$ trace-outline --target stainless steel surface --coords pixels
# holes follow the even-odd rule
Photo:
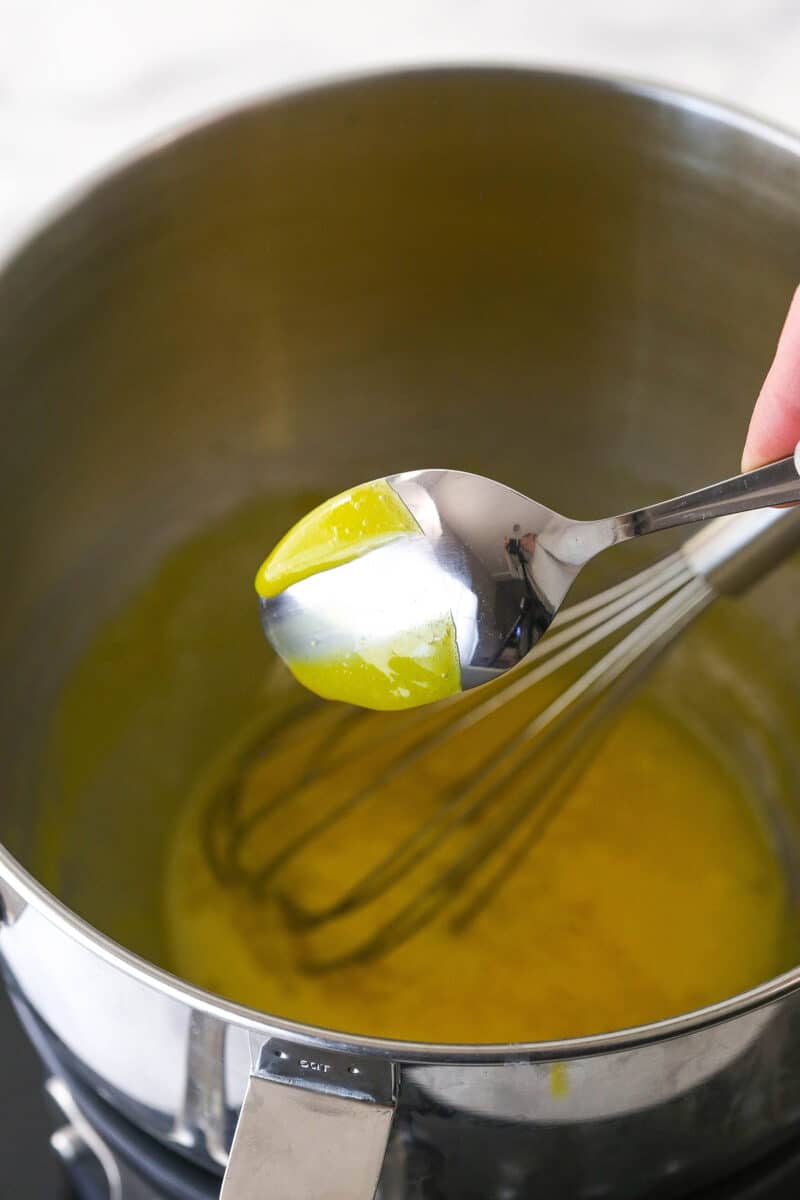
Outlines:
[[[668,558],[561,612],[548,638],[530,649],[513,677],[501,680],[481,703],[460,699],[441,707],[438,721],[405,722],[395,755],[382,764],[377,779],[360,773],[349,792],[335,786],[335,777],[349,761],[338,752],[332,762],[317,746],[310,764],[302,761],[294,778],[284,774],[280,789],[256,810],[250,804],[238,817],[226,783],[211,797],[206,817],[214,876],[234,891],[244,888],[256,904],[265,902],[271,891],[281,902],[295,928],[322,935],[304,951],[305,969],[319,973],[390,954],[447,910],[451,929],[462,931],[487,906],[537,839],[594,754],[600,733],[663,652],[718,594],[740,592],[800,547],[800,509],[765,509],[714,520]],[[337,898],[313,908],[286,881],[287,870],[337,824],[360,811],[366,821],[387,811],[386,793],[422,765],[433,779],[448,778],[428,818],[375,860],[359,864],[357,874],[343,873]],[[481,760],[473,760],[454,793],[452,776],[441,768],[463,757],[461,737],[471,738],[482,723],[504,709],[509,717],[506,738],[489,742]],[[553,675],[562,687],[521,724],[510,705]],[[344,708],[340,720],[350,735],[359,719],[364,733],[349,759],[359,762],[370,739],[366,716]],[[312,821],[290,818],[312,789],[319,792]],[[531,785],[521,799],[508,788],[523,773]],[[284,720],[284,729],[297,719],[308,730],[308,712],[302,707]],[[581,665],[578,678],[556,674],[575,661]],[[253,853],[253,836],[269,848],[269,858]],[[366,917],[348,937],[347,921],[359,912]],[[466,535],[462,557],[482,539]],[[400,489],[420,520],[414,497]],[[442,493],[422,485],[434,501]],[[322,573],[320,582],[339,570]],[[503,496],[493,512],[502,512]],[[337,744],[329,732],[326,745]]]
[[[186,1083],[173,1125],[168,1134],[168,1142],[191,1151],[201,1144],[207,1157],[219,1166],[225,1167],[229,1149],[226,1139],[226,1111],[224,1070],[226,1029],[224,1023],[208,1013],[199,1010],[192,1012],[189,1021],[186,1073]]]
[[[298,1056],[292,1044],[275,1040],[263,1049],[260,1068],[250,1079],[232,1147],[230,1165],[222,1187],[221,1200],[363,1200],[373,1200],[383,1164],[394,1114],[394,1089],[356,1090],[362,1078],[370,1074],[392,1073],[391,1064],[341,1064],[342,1055],[323,1052],[312,1057]],[[290,1076],[274,1069],[288,1062],[295,1065]]]
[[[259,104],[160,145],[78,197],[8,264],[0,280],[0,518],[3,542],[0,866],[4,903],[18,918],[0,931],[1,960],[80,1076],[143,1128],[164,1139],[193,1127],[183,1151],[218,1172],[207,1142],[229,1145],[253,1067],[270,1037],[397,1063],[400,1088],[388,1154],[404,1136],[427,1149],[432,1194],[463,1199],[615,1195],[617,1200],[703,1184],[795,1133],[800,1116],[800,974],[797,970],[711,1008],[638,1029],[561,1043],[490,1046],[429,1046],[307,1028],[199,992],[159,967],[162,850],[184,799],[183,786],[258,704],[265,651],[250,602],[249,561],[232,571],[225,625],[203,649],[209,677],[190,672],[178,703],[158,657],[137,662],[158,699],[124,726],[123,697],[96,676],[85,745],[73,748],[64,774],[46,773],[46,749],[68,678],[88,640],[184,540],[250,500],[304,490],[330,495],[353,479],[388,476],[415,460],[477,470],[535,490],[557,509],[617,511],[730,471],[795,278],[800,242],[800,148],[793,138],[702,102],[649,89],[543,72],[454,70],[363,80]],[[769,739],[730,737],[731,751],[759,764],[758,789],[780,795],[790,825],[796,818],[800,713],[791,687],[764,698]],[[747,620],[763,627],[762,656],[796,679],[800,670],[795,563],[747,595]],[[221,1036],[208,1038],[203,1078],[222,1079],[224,1106],[210,1105],[198,1128],[193,1014],[218,1022]],[[458,1154],[473,1194],[455,1191],[446,1166]],[[562,1063],[570,1091],[560,1100],[551,1089],[551,1064]],[[125,772],[110,750],[121,725],[128,736]],[[552,445],[570,446],[568,470],[549,453]],[[537,438],[526,437],[535,410]]]
[[[520,663],[547,630],[581,569],[601,551],[633,538],[703,520],[800,500],[800,443],[792,457],[686,494],[602,520],[574,521],[496,481],[458,470],[414,470],[384,479],[415,519],[421,533],[401,536],[350,561],[299,580],[275,596],[259,599],[262,626],[275,651],[289,663],[340,660],[355,654],[372,661],[375,649],[418,628],[452,619],[455,629],[463,690],[482,685]],[[350,700],[346,679],[339,694],[328,698]]]
[[[392,1107],[396,1099],[396,1074],[390,1061],[354,1061],[351,1055],[340,1051],[324,1050],[310,1057],[303,1053],[297,1054],[294,1044],[275,1037],[262,1048],[255,1074],[265,1080],[343,1097],[347,1099]]]

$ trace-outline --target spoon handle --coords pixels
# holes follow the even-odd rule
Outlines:
[[[613,529],[613,542],[619,542],[668,528],[759,508],[800,502],[800,443],[798,443],[794,455],[750,472],[744,473],[692,492],[611,518]]]

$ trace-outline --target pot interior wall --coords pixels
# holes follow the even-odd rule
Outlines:
[[[735,127],[711,111],[557,75],[483,70],[426,73],[356,82],[260,106],[170,143],[85,196],[25,249],[0,279],[0,517],[6,569],[0,627],[2,678],[0,839],[77,910],[146,955],[161,956],[158,911],[161,856],[190,779],[258,707],[267,660],[249,588],[259,558],[308,497],[412,466],[460,466],[493,475],[577,516],[601,515],[733,472],[746,422],[800,264],[800,161],[788,146]],[[788,565],[748,598],[766,659],[779,660],[787,678],[800,667],[797,565]],[[792,690],[778,681],[772,702],[788,796],[800,771],[791,748],[800,715]],[[663,540],[597,566],[605,579],[666,550]],[[141,588],[137,636],[113,618]],[[167,561],[168,551],[194,539],[208,564],[196,574],[197,549]],[[104,629],[87,665],[73,671],[96,632]]]

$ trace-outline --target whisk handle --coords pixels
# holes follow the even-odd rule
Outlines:
[[[750,472],[744,473],[684,495],[624,514],[612,519],[614,530],[613,541],[620,541],[685,524],[774,505],[800,503],[800,442],[794,455]]]
[[[769,508],[723,517],[706,525],[684,543],[682,553],[697,576],[703,576],[720,594],[735,594],[743,591],[764,576],[800,547],[800,507],[792,508]]]

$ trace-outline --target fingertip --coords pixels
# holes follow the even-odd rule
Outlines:
[[[800,437],[800,285],[795,290],[773,360],[756,403],[749,426],[742,458],[742,470],[747,471],[794,453]]]

